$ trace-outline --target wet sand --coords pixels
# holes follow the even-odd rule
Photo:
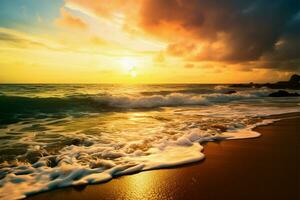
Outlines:
[[[83,187],[70,187],[36,195],[27,199],[36,200],[46,199],[50,200],[67,199],[77,200],[87,199],[91,200],[96,199],[100,200],[123,199],[199,199],[203,200],[226,199],[234,200],[239,199],[247,200],[260,199],[288,199],[293,200],[300,199],[300,114],[295,114],[299,117],[279,121],[267,126],[262,126],[254,129],[262,134],[260,138],[209,143],[205,145],[204,152],[206,156],[205,160],[197,163],[176,168],[142,172],[137,174],[115,178],[108,183]]]

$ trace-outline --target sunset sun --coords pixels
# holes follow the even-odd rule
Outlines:
[[[122,58],[121,60],[121,64],[125,73],[130,75],[133,79],[134,78],[138,75],[137,71],[137,67],[139,63],[139,61],[137,59],[133,58]]]

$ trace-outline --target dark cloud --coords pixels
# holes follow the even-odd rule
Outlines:
[[[167,24],[177,25],[187,32],[191,34],[192,39],[197,41],[196,45],[202,45],[205,49],[197,52],[198,48],[186,49],[187,44],[180,45],[184,47],[177,47],[171,44],[168,49],[172,54],[180,56],[186,54],[181,50],[194,54],[194,59],[202,61],[220,61],[234,63],[240,63],[252,61],[258,61],[270,64],[269,68],[281,68],[285,70],[300,70],[300,0],[294,0],[223,0],[145,0],[141,10],[141,25],[146,30],[158,34],[160,29]],[[171,30],[179,38],[187,43],[191,39],[185,35],[181,35]]]

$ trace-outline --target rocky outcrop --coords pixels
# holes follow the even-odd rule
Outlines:
[[[299,97],[300,95],[297,93],[290,93],[286,91],[282,90],[279,90],[279,91],[269,94],[269,97]]]
[[[225,91],[224,94],[228,94],[228,95],[237,93],[237,91],[233,90],[228,90],[230,91]]]
[[[291,83],[298,83],[299,85],[300,81],[300,75],[295,74],[293,75],[292,75],[289,81]]]
[[[237,88],[249,88],[256,87],[256,84],[250,83],[248,84],[234,84],[230,85],[230,87]]]
[[[289,81],[282,81],[275,83],[256,84],[252,83],[246,84],[234,84],[229,87],[249,88],[258,88],[265,87],[273,89],[291,89],[300,90],[300,76],[296,74],[295,74],[293,75],[292,75]]]

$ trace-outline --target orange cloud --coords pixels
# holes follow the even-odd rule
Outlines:
[[[184,65],[184,68],[194,68],[195,66],[195,65],[191,63],[188,63]]]
[[[105,0],[98,1],[92,0],[66,0],[67,5],[68,5],[73,8],[80,9],[91,12],[94,14],[100,15],[103,16],[107,16],[111,14],[111,12],[112,8],[116,7],[116,3],[115,1],[111,1],[109,2]]]
[[[257,1],[247,0],[237,2],[236,0],[218,0],[214,1],[206,0],[116,0],[65,0],[65,7],[80,11],[86,14],[111,21],[112,24],[123,26],[122,31],[134,36],[140,35],[144,37],[162,41],[169,44],[164,54],[178,57],[190,62],[217,62],[229,64],[242,64],[247,65],[247,62],[256,62],[253,68],[280,68],[284,70],[292,70],[299,69],[299,56],[298,52],[300,41],[298,27],[300,23],[299,17],[300,5],[298,1],[292,0],[276,0],[271,5],[268,0],[264,0],[259,3]],[[265,60],[267,64],[261,65],[260,60]]]
[[[92,38],[91,36],[90,42],[95,45],[103,46],[107,45],[107,42],[103,39],[99,37],[95,36],[93,36]]]
[[[61,9],[61,18],[58,19],[54,22],[58,25],[63,27],[67,27],[79,29],[83,30],[88,28],[87,24],[84,21],[68,12],[64,9]]]
[[[140,4],[133,0],[113,0],[115,1],[107,0],[65,0],[67,6],[73,8],[73,9],[77,9],[82,11],[91,13],[98,16],[107,17],[112,17],[114,14],[118,13],[122,13],[126,12],[127,14],[132,13],[137,9],[134,8]]]
[[[179,56],[183,56],[187,54],[189,54],[194,51],[195,51],[197,47],[196,46],[195,44],[186,42],[180,42],[178,43],[173,43],[168,45],[167,49],[167,53],[171,54],[169,55]]]
[[[165,62],[165,56],[163,52],[159,52],[158,54],[154,56],[153,61],[157,63],[161,63]]]

